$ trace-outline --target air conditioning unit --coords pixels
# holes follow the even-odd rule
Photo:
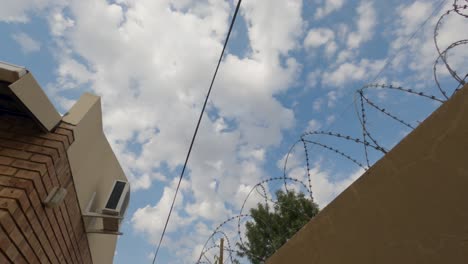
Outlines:
[[[107,231],[118,232],[120,223],[120,221],[124,216],[127,209],[130,197],[130,184],[127,182],[116,179],[106,201],[106,205],[102,210],[102,214],[106,215],[115,216],[119,216],[115,218],[103,218],[103,229]]]

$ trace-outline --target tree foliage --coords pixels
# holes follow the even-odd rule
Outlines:
[[[284,192],[280,190],[276,192],[277,200],[272,209],[267,205],[259,203],[257,207],[250,210],[253,221],[246,222],[246,235],[247,241],[243,244],[238,244],[241,258],[245,256],[254,264],[261,263],[274,253],[278,249],[313,217],[319,212],[318,205],[305,197],[303,193],[296,193],[293,191]]]

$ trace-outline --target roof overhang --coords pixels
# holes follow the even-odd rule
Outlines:
[[[1,89],[0,94],[11,99],[18,107],[18,109],[22,109],[22,112],[33,119],[37,123],[39,128],[45,131],[51,131],[61,121],[61,116],[52,104],[31,73],[28,72],[25,68],[2,62],[0,62],[0,81],[6,83],[6,92],[4,85]]]

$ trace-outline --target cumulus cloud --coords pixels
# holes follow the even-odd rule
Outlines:
[[[334,42],[335,37],[335,33],[330,29],[326,28],[313,28],[315,29],[310,29],[306,36],[304,40],[304,47],[308,49],[317,48],[321,46],[325,45],[325,50],[328,57],[332,56],[334,54],[338,47],[335,41]]]
[[[325,17],[333,12],[342,8],[344,4],[344,0],[328,0],[323,2],[322,6],[321,6],[316,9],[315,18],[316,19],[321,19]]]
[[[427,80],[432,78],[432,65],[437,56],[433,38],[435,24],[444,12],[452,8],[450,3],[445,4],[438,13],[430,18],[424,27],[420,28],[422,24],[436,8],[432,3],[424,1],[417,1],[410,4],[402,5],[397,8],[397,18],[393,32],[394,36],[394,40],[391,44],[391,53],[399,53],[392,65],[394,69],[399,70],[403,69],[407,67],[411,70],[418,72],[415,79],[422,80]],[[468,32],[463,29],[467,26],[465,19],[454,14],[446,16],[438,32],[437,40],[442,51],[452,43],[459,40],[468,38]],[[468,57],[468,50],[463,48],[459,48],[451,51],[448,56],[451,65],[458,72],[466,72],[468,69],[465,62]],[[447,70],[438,71],[439,77],[447,76]],[[418,29],[418,34],[408,43],[409,37]],[[406,48],[401,50],[404,46]]]
[[[56,11],[48,18],[50,27],[51,34],[55,36],[61,36],[63,35],[65,31],[74,26],[75,22],[70,18],[65,16],[65,15],[58,11]]]
[[[155,180],[164,182],[178,175],[178,168],[183,162],[203,100],[226,34],[232,6],[226,1],[119,1],[115,3],[87,0],[70,2],[66,12],[55,8],[49,22],[59,52],[56,88],[66,84],[67,89],[81,89],[85,86],[102,97],[104,129],[115,151],[135,189],[149,189]],[[184,226],[191,225],[197,219],[211,223],[223,220],[231,212],[229,208],[238,208],[247,189],[266,177],[263,167],[267,150],[281,142],[284,130],[292,128],[295,123],[294,113],[275,97],[290,88],[301,68],[298,62],[289,56],[289,52],[300,45],[303,23],[301,15],[302,1],[265,1],[248,1],[242,6],[240,19],[247,21],[247,34],[251,53],[241,57],[231,54],[225,56],[192,153],[186,178],[188,187],[181,190],[171,222]],[[151,241],[160,234],[163,224],[161,216],[166,215],[174,192],[173,185],[165,186],[161,199],[155,204],[149,204],[137,209],[131,220],[134,229],[147,235]],[[65,105],[74,98],[56,89],[56,94]],[[200,242],[201,236],[197,233],[186,247],[191,249]],[[173,226],[168,229],[169,241],[175,242],[170,237],[176,231]]]
[[[333,31],[327,28],[315,28],[317,29],[312,29],[308,32],[306,37],[304,41],[304,46],[307,48],[311,48],[309,47],[315,48],[323,45],[334,39],[335,35]]]
[[[358,18],[356,22],[357,27],[356,31],[352,32],[348,35],[347,44],[349,48],[357,48],[363,43],[370,40],[373,36],[375,27],[377,23],[376,11],[375,10],[372,2],[366,1],[362,1],[357,8]]]
[[[309,171],[311,182],[313,197],[314,199],[320,206],[322,208],[329,204],[332,200],[362,175],[365,171],[361,168],[354,171],[345,177],[340,179],[333,179],[330,175],[331,171],[324,170],[321,166],[322,160],[318,159],[313,165]],[[305,183],[308,183],[306,170],[303,164],[304,155],[300,151],[296,151],[288,157],[288,168],[287,172],[289,177],[297,179]],[[283,157],[277,164],[279,168],[283,168],[284,161],[285,157]],[[295,185],[294,188],[299,191],[300,186]]]
[[[131,219],[133,226],[136,231],[145,233],[149,238],[152,243],[156,243],[164,227],[165,221],[165,217],[169,212],[172,200],[175,193],[175,187],[176,181],[173,181],[171,185],[164,188],[162,196],[158,203],[154,206],[148,205],[142,208],[137,209]],[[180,214],[180,210],[176,209],[172,214],[171,221],[167,228],[167,233],[183,227],[191,223],[192,219],[188,217],[182,217]],[[177,199],[175,205],[176,208],[180,208],[184,200],[183,194],[180,194]],[[188,183],[184,181],[181,185],[182,190],[188,188]]]
[[[361,81],[366,79],[374,75],[381,69],[384,64],[384,60],[378,60],[374,61],[366,59],[361,59],[360,61],[355,63],[351,62],[347,62],[340,65],[333,71],[329,72],[325,72],[323,76],[323,80],[324,84],[333,86],[342,87],[349,81]]]
[[[12,37],[19,45],[23,53],[27,54],[29,53],[36,52],[40,50],[41,46],[40,42],[34,39],[25,33],[21,32],[19,33],[13,34]]]
[[[63,2],[60,0],[35,0],[31,1],[25,0],[20,0],[10,1],[1,1],[0,6],[1,4],[0,13],[0,21],[8,22],[13,23],[24,23],[29,21],[29,14],[32,12],[37,12],[42,10],[49,6],[54,5],[58,5]]]
[[[313,182],[312,189],[314,196],[315,201],[319,204],[321,208],[325,207],[327,205],[337,196],[357,179],[364,173],[364,169],[360,169],[354,172],[346,178],[339,180],[332,180],[329,175],[326,171],[322,171],[319,165],[317,165],[309,171]]]
[[[317,130],[321,128],[321,123],[318,121],[314,119],[313,119],[308,122],[308,127],[307,125],[306,131],[313,131]]]

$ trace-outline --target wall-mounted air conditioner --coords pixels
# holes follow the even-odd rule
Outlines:
[[[106,201],[105,207],[102,210],[102,214],[113,216],[118,216],[121,218],[103,218],[103,229],[109,231],[117,232],[119,229],[120,220],[124,217],[129,202],[130,196],[130,184],[124,181],[116,180],[114,183]]]

